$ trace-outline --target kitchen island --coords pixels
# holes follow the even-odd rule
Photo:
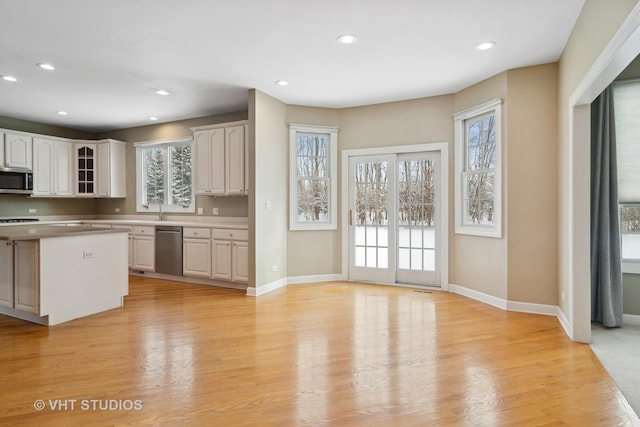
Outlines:
[[[104,229],[81,225],[75,227],[37,224],[0,226],[0,313],[44,325],[53,325],[122,306],[124,296],[128,295],[128,279],[127,256],[128,247],[127,230],[114,228]]]

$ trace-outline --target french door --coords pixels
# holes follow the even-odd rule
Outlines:
[[[349,157],[348,176],[349,196],[348,237],[349,279],[356,281],[370,281],[380,283],[399,283],[419,285],[440,286],[440,244],[441,240],[440,221],[440,157],[438,152],[416,152],[403,154],[386,154]]]

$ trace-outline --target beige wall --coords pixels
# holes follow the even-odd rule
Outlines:
[[[288,255],[288,276],[293,277],[307,275],[336,274],[340,273],[341,265],[340,255],[341,251],[341,236],[338,231],[310,231],[298,230],[296,231],[288,231],[287,237]],[[287,109],[286,124],[303,124],[340,127],[339,110],[322,108],[288,105]],[[340,132],[337,139],[341,141],[342,136]],[[287,175],[287,190],[289,187],[289,180]],[[288,207],[289,200],[287,196],[286,205]],[[287,150],[287,158],[290,151]]]
[[[571,201],[570,180],[572,164],[570,145],[569,112],[570,108],[570,97],[629,13],[639,0],[587,0],[561,57],[559,65],[559,87],[558,106],[559,110],[558,165],[558,222],[559,232],[558,249],[559,259],[558,263],[559,303],[562,311],[569,317],[569,298],[562,299],[562,295],[569,296],[571,258],[569,256],[569,249],[571,245]],[[589,150],[589,141],[585,140],[581,149]],[[588,236],[580,236],[581,240],[588,240]],[[588,186],[588,183],[577,183],[577,185]],[[590,209],[587,205],[583,209]]]
[[[129,215],[136,214],[136,170],[135,166],[136,158],[133,143],[138,142],[176,138],[191,137],[193,133],[190,128],[200,126],[248,119],[247,111],[227,114],[203,117],[166,123],[158,124],[107,132],[97,135],[98,138],[111,138],[127,142],[126,159],[127,189],[127,199],[99,199],[97,203],[97,214],[104,214],[116,215],[115,208],[119,209],[121,215]],[[218,207],[220,216],[227,217],[246,217],[248,213],[248,204],[247,197],[220,197],[196,196],[196,208],[203,208],[204,216],[212,216],[212,207]]]
[[[508,248],[508,300],[544,304],[557,305],[557,123],[558,119],[557,102],[558,63],[507,71],[507,81],[508,115],[507,119],[508,137],[506,145],[506,165],[505,174],[507,185],[506,207],[508,226],[507,244]]]
[[[249,96],[250,140],[250,154],[249,158],[250,168],[253,172],[250,177],[249,213],[250,235],[250,274],[249,283],[256,288],[287,278],[287,187],[288,165],[287,161],[288,129],[286,122],[287,105],[257,90],[251,90]],[[266,201],[271,203],[271,209],[266,209]],[[277,271],[273,271],[273,266],[277,267]]]
[[[465,235],[454,235],[454,250],[452,254],[455,267],[450,273],[450,282],[459,285],[503,299],[507,299],[507,238],[509,234],[508,225],[509,214],[506,196],[509,185],[506,178],[508,170],[507,159],[509,148],[509,132],[507,127],[509,115],[509,102],[507,94],[507,74],[503,73],[456,93],[454,97],[454,109],[453,114],[499,97],[503,100],[502,117],[502,157],[503,177],[502,192],[503,200],[502,207],[503,237],[499,239]],[[455,227],[454,210],[452,206],[450,218],[451,228]],[[452,174],[451,181],[452,199],[454,196],[454,180]],[[455,158],[455,146],[451,153],[452,158]]]

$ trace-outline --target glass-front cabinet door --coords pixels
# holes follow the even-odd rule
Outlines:
[[[95,196],[97,191],[96,180],[97,175],[96,170],[97,163],[96,158],[96,144],[77,144],[75,152],[76,162],[76,195],[81,196]]]

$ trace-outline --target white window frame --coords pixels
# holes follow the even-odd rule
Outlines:
[[[456,145],[455,162],[455,234],[461,234],[497,238],[502,238],[502,188],[501,184],[502,168],[502,137],[502,119],[501,114],[502,100],[498,98],[460,112],[454,115],[455,127],[455,141]],[[496,166],[494,170],[494,224],[466,224],[464,211],[465,181],[463,177],[466,171],[466,162],[467,144],[466,125],[468,121],[491,113],[495,114],[496,137]]]
[[[193,137],[186,137],[188,138],[171,139],[139,142],[133,143],[136,150],[136,212],[147,213],[159,212],[178,213],[195,213],[195,192],[193,189],[193,176],[192,179],[192,203],[188,206],[184,207],[180,206],[163,204],[161,210],[158,204],[143,205],[142,200],[142,180],[144,179],[143,172],[143,162],[142,149],[149,148],[159,148],[178,145],[191,144],[193,149]],[[193,156],[192,158],[192,172],[193,170]]]
[[[289,166],[290,164],[289,218],[290,230],[337,230],[337,174],[338,128],[334,127],[298,124],[290,124],[290,149]],[[298,222],[297,165],[297,133],[329,135],[328,159],[329,165],[329,194],[328,201],[329,221],[323,222]]]

